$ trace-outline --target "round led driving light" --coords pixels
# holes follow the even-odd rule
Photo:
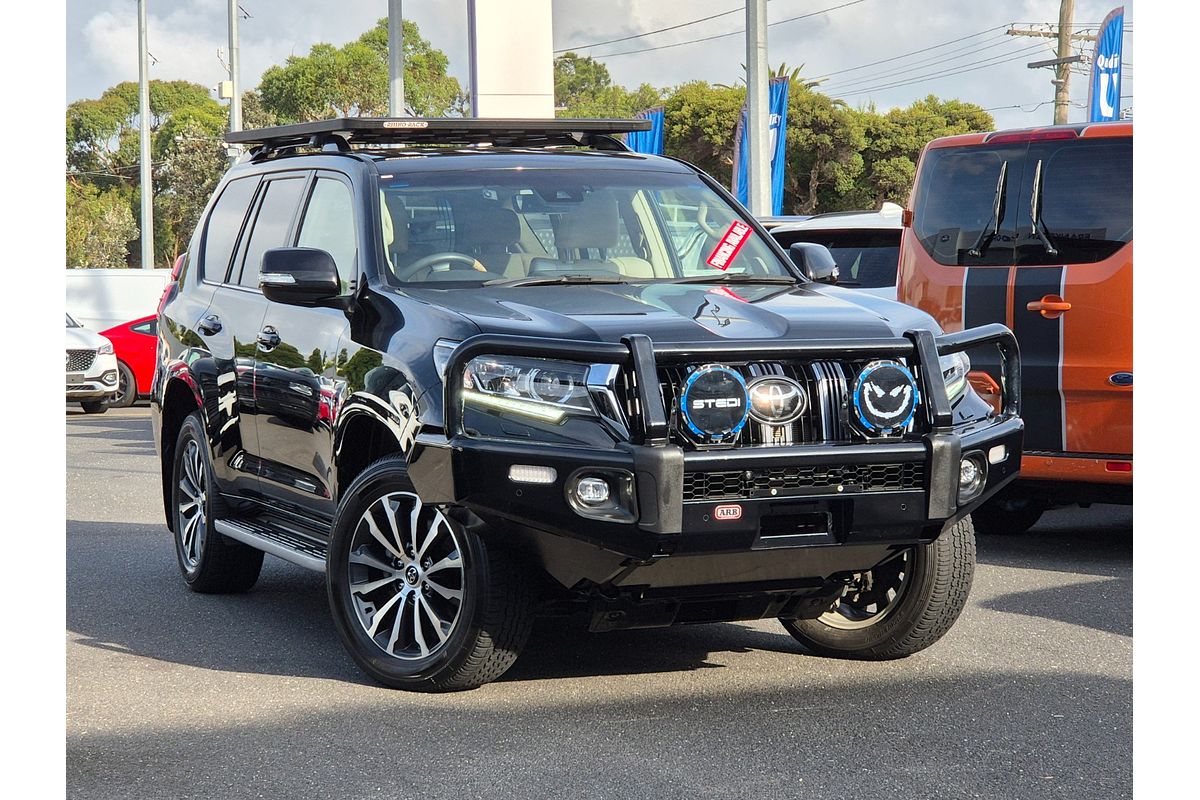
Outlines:
[[[583,477],[576,482],[575,492],[580,501],[588,505],[597,506],[605,503],[609,500],[610,492],[608,482],[602,478],[596,477]]]

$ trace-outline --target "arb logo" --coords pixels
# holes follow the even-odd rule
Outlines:
[[[734,504],[716,506],[713,515],[714,519],[727,521],[740,519],[742,515],[742,506]]]

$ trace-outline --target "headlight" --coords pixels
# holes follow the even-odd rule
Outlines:
[[[588,365],[534,358],[482,356],[471,360],[465,367],[463,382],[463,399],[465,403],[478,407],[527,417],[557,424],[570,414],[594,415],[587,387]]]
[[[100,345],[96,352],[100,355],[113,354],[114,350],[113,346],[110,341]]]
[[[952,402],[965,392],[967,385],[967,375],[971,367],[969,359],[964,352],[956,352],[939,357],[939,364],[945,384],[947,397]]]

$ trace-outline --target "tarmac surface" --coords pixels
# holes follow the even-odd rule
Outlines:
[[[1117,798],[1132,794],[1132,508],[1106,505],[1050,512],[1029,535],[980,538],[978,567],[968,609],[940,643],[908,659],[878,664],[811,657],[775,621],[594,634],[568,620],[540,622],[520,660],[500,681],[471,692],[425,696],[380,688],[359,672],[339,642],[327,609],[323,577],[268,556],[256,589],[241,596],[198,596],[185,590],[163,519],[158,473],[146,407],[86,415],[67,407],[67,795],[90,798],[784,798]]]

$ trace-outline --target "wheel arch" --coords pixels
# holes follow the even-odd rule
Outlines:
[[[335,499],[340,499],[342,493],[368,465],[388,455],[399,455],[408,458],[412,450],[412,436],[405,433],[406,428],[401,420],[363,398],[354,398],[344,406],[338,416],[338,422],[334,437],[334,487]]]
[[[160,469],[164,511],[168,528],[173,530],[173,516],[171,512],[171,487],[175,444],[184,420],[196,410],[200,410],[207,430],[207,417],[199,387],[192,376],[187,371],[181,371],[168,379],[163,391],[163,397],[161,409],[161,460]]]

